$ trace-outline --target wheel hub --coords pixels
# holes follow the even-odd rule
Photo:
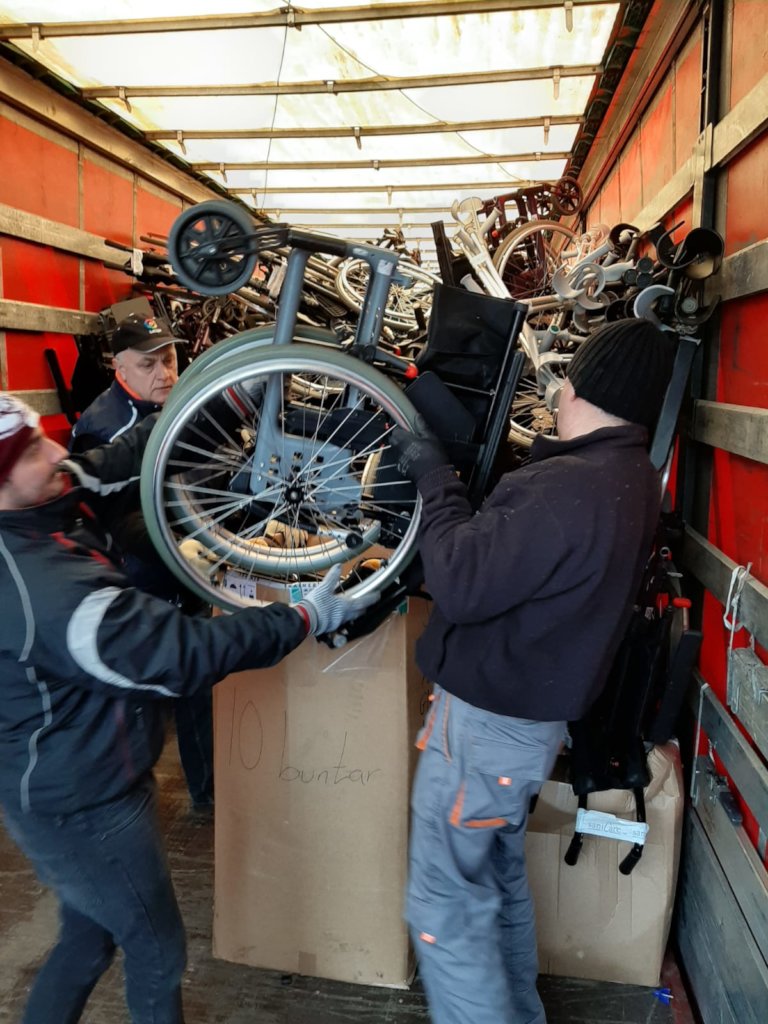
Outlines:
[[[294,506],[298,506],[302,504],[305,498],[305,493],[304,488],[295,482],[290,482],[286,485],[285,492],[285,497],[288,502]]]

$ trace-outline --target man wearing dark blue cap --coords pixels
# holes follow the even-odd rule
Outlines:
[[[176,339],[155,317],[135,312],[121,320],[111,338],[115,376],[113,383],[83,412],[73,428],[69,449],[74,453],[81,453],[114,440],[150,415],[160,410],[178,379]],[[185,590],[160,560],[149,539],[139,505],[137,484],[123,493],[105,500],[114,537],[123,554],[125,569],[132,583],[146,592],[184,606],[188,611],[201,610],[201,603]],[[174,714],[180,757],[194,810],[210,813],[214,801],[212,701],[208,691],[174,702]]]
[[[120,322],[111,339],[115,380],[81,415],[73,429],[70,447],[72,451],[84,451],[98,444],[108,443],[147,415],[161,408],[178,378],[178,369],[175,345],[177,339],[153,317],[132,313]]]
[[[415,436],[397,427],[391,434],[401,471],[415,482],[423,501],[420,548],[434,611],[417,647],[417,663],[435,686],[431,711],[418,742],[422,752],[413,791],[409,881],[406,911],[434,1024],[546,1024],[538,992],[535,924],[525,865],[524,842],[530,802],[550,774],[569,722],[583,718],[603,687],[626,626],[659,516],[662,487],[646,451],[671,377],[676,340],[647,321],[634,319],[604,325],[583,344],[570,364],[558,407],[558,438],[537,437],[528,465],[503,477],[476,514],[440,443],[423,427]]]

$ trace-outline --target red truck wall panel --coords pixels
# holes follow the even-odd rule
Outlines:
[[[640,158],[642,170],[642,200],[640,208],[649,202],[671,178],[675,170],[675,141],[674,92],[671,82],[667,81],[640,124]]]
[[[700,131],[700,108],[702,93],[702,33],[699,25],[682,47],[622,152],[613,156],[613,166],[588,212],[588,224],[632,221],[690,157]],[[753,576],[766,584],[768,576],[768,465],[715,449],[707,538],[738,564],[752,563]],[[758,408],[768,408],[768,350],[765,339],[765,325],[768,320],[768,293],[726,302],[720,311],[719,358],[715,400]],[[764,133],[723,169],[725,207],[718,211],[724,232],[727,256],[768,237],[768,136]],[[724,54],[723,65],[730,77],[724,84],[728,101],[722,117],[758,83],[768,68],[768,4],[760,0],[736,0],[732,7],[731,52]],[[703,610],[703,643],[700,658],[700,671],[725,706],[728,631],[723,621],[723,606],[710,594],[705,595]],[[692,227],[693,203],[690,195],[664,217],[666,227],[685,221],[676,238]],[[740,800],[748,835],[757,844],[757,824],[745,803]],[[736,634],[735,646],[743,646],[750,641],[744,630]],[[766,652],[757,647],[759,656],[767,662]]]
[[[751,573],[764,584],[768,578],[768,466],[724,451],[715,450],[708,538],[739,565],[752,564]],[[768,351],[765,344],[765,326],[768,315],[768,295],[764,293],[727,302],[721,313],[719,358],[716,400],[756,408],[768,408]],[[763,201],[768,191],[768,136],[764,133],[727,165],[724,174],[726,180],[724,219],[727,256],[768,238],[768,205]],[[758,82],[768,70],[768,5],[758,0],[740,0],[734,5],[731,35],[727,109],[732,109]],[[709,594],[705,604],[704,641],[700,662],[702,673],[724,703],[725,698],[729,633],[723,621],[723,606]],[[758,826],[744,801],[739,798],[748,834],[757,844]],[[749,637],[743,629],[735,635],[734,646],[748,645]],[[767,663],[766,652],[757,645],[757,654]]]
[[[734,5],[732,27],[732,60],[730,84],[730,105],[733,106],[751,90],[765,73],[768,66],[768,4],[763,0],[738,0]]]
[[[675,170],[679,169],[690,156],[700,130],[699,124],[700,112],[702,55],[701,30],[697,28],[675,61],[673,70],[674,94],[674,116],[673,130],[674,134]]]
[[[112,241],[129,246],[133,246],[134,192],[134,182],[133,175],[118,168],[109,169],[101,163],[85,157],[82,162],[83,202],[83,228],[92,233],[105,235]],[[126,297],[126,289],[130,287],[130,280],[123,271],[107,268],[97,261],[86,260],[84,264],[84,308],[88,310],[102,309]],[[128,254],[116,249],[114,263],[123,263]]]
[[[181,207],[180,198],[146,182],[138,174],[89,151],[86,141],[79,143],[40,125],[21,115],[0,115],[0,136],[4,157],[3,173],[0,177],[0,203],[129,246],[138,245],[141,234],[165,234]],[[0,298],[94,313],[134,294],[134,280],[121,270],[105,266],[99,261],[7,236],[0,236]],[[54,385],[42,352],[47,348],[55,349],[66,380],[70,379],[76,358],[76,347],[70,334],[6,330],[0,385],[9,390],[51,390]],[[67,440],[70,428],[63,416],[45,417],[45,427],[60,440]],[[128,260],[130,254],[116,248],[114,261],[118,268]]]
[[[618,170],[620,203],[619,208],[620,215],[618,220],[629,223],[643,205],[643,169],[641,156],[640,133],[637,129],[632,136],[619,162]]]
[[[181,211],[181,201],[171,197],[159,197],[156,192],[143,188],[139,185],[136,191],[135,224],[135,244],[139,244],[139,236],[153,233],[167,235],[173,221]]]
[[[73,226],[78,226],[79,215],[78,202],[78,153],[75,144],[59,144],[5,117],[0,117],[0,136],[3,141],[3,172],[0,176],[0,202],[13,207]]]

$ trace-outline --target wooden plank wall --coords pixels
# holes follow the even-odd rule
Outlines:
[[[763,584],[768,583],[768,465],[758,460],[757,446],[752,459],[715,447],[707,539],[738,565],[752,564],[753,576]],[[714,400],[752,409],[768,409],[768,350],[763,342],[768,311],[768,293],[762,292],[724,302],[720,321],[718,370]],[[768,135],[763,133],[730,161],[720,174],[720,203],[716,214],[726,245],[726,256],[732,256],[768,238],[768,205],[760,200],[768,188]],[[723,116],[734,109],[768,75],[768,5],[754,0],[736,0],[730,10],[730,50],[724,62]],[[726,656],[728,633],[723,622],[722,597],[705,592],[703,621],[704,637],[700,661],[701,673],[723,703],[726,696]],[[741,800],[747,834],[766,859],[759,824],[749,806]],[[749,635],[743,630],[736,638],[737,648],[749,644]],[[764,662],[768,660],[765,649],[758,643],[757,654]]]
[[[765,739],[768,723],[768,361],[765,332],[768,309],[768,138],[766,123],[768,79],[768,4],[760,0],[722,0],[723,25],[716,37],[722,61],[717,122],[702,130],[704,21],[700,18],[674,55],[667,72],[623,150],[600,168],[598,151],[582,172],[586,188],[608,171],[588,210],[588,224],[630,222],[644,228],[661,219],[669,227],[685,218],[685,230],[697,225],[702,209],[704,172],[711,174],[715,190],[715,225],[726,241],[726,259],[721,277],[712,281],[711,293],[725,296],[705,344],[698,401],[684,425],[686,458],[697,467],[693,488],[690,476],[675,483],[692,527],[683,550],[687,568],[703,587],[701,617],[704,636],[698,675],[692,690],[689,745],[699,736],[692,803],[688,811],[677,919],[678,944],[705,1024],[764,1020],[768,1001],[768,875],[766,868],[768,824],[768,771]],[[723,618],[732,572],[751,562],[751,575],[745,587],[741,617],[748,627],[736,633],[730,695],[726,692],[729,632]],[[658,0],[650,20],[665,16],[672,39],[673,16],[683,10]]]
[[[77,360],[73,332],[85,333],[94,322],[93,315],[110,304],[143,292],[125,272],[105,265],[103,257],[111,254],[99,241],[106,238],[129,246],[141,246],[140,237],[150,233],[165,234],[186,200],[197,201],[207,195],[199,183],[170,168],[168,177],[177,179],[177,190],[158,184],[141,168],[159,160],[125,137],[119,137],[120,161],[105,153],[104,139],[117,133],[102,122],[30,79],[28,109],[23,111],[19,96],[28,94],[17,86],[23,73],[0,62],[0,144],[5,160],[0,180],[0,298],[0,389],[18,392],[45,414],[45,427],[61,441],[69,437],[69,424],[60,412],[50,371],[42,354],[47,347],[55,350],[67,381]],[[56,129],[49,118],[35,116],[36,109],[61,110],[78,127],[81,137]],[[129,258],[127,253],[112,249],[112,260],[118,268]],[[2,91],[9,79],[15,87],[13,95]],[[101,152],[87,141],[93,138],[102,142]]]
[[[709,513],[705,526],[707,539],[737,564],[752,563],[752,572],[759,581],[768,581],[768,467],[762,457],[763,437],[750,413],[768,408],[768,350],[764,342],[768,300],[766,277],[757,265],[768,257],[762,243],[768,239],[768,205],[761,200],[768,190],[768,135],[763,131],[720,169],[717,222],[726,242],[726,256],[732,259],[749,249],[758,292],[727,299],[722,305],[718,335],[719,353],[715,391],[711,399],[736,407],[732,414],[743,419],[755,443],[749,457],[716,447]],[[702,25],[698,23],[676,56],[658,91],[588,211],[588,223],[645,222],[667,175],[674,176],[693,155],[697,142],[701,93]],[[737,104],[753,95],[768,73],[768,3],[734,0],[726,6],[721,119],[733,111]],[[727,631],[723,623],[723,598],[707,591],[703,600],[704,641],[701,658],[702,675],[725,703]],[[662,219],[669,225],[685,219],[679,237],[693,225],[693,178],[689,190]],[[762,845],[759,825],[746,805],[742,805],[747,831],[756,846]],[[750,641],[744,630],[735,643],[740,647]],[[765,650],[757,643],[758,655],[766,662]],[[708,409],[702,409],[701,422],[705,422]],[[717,280],[711,290],[718,292]]]

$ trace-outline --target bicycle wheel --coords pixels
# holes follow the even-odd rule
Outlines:
[[[551,191],[555,212],[567,216],[572,216],[579,212],[583,204],[583,193],[579,184],[574,178],[564,176],[553,185]]]
[[[171,395],[150,437],[144,459],[141,483],[142,504],[150,537],[169,568],[206,601],[231,609],[250,604],[242,585],[267,581],[283,587],[313,579],[339,562],[352,570],[344,588],[356,594],[376,590],[399,575],[414,554],[420,502],[412,485],[399,476],[387,439],[393,424],[411,427],[417,414],[400,389],[380,372],[347,354],[300,343],[242,351],[217,362],[196,378],[194,387]],[[190,562],[184,555],[193,542],[199,555]],[[354,575],[364,561],[366,576]]]
[[[434,284],[439,280],[433,275],[407,262],[401,262],[397,269],[414,280],[408,288],[394,283],[390,289],[383,324],[395,330],[412,330],[418,325],[415,310],[416,305],[421,306],[427,318],[431,307]],[[358,312],[362,309],[370,274],[370,268],[366,261],[361,259],[347,260],[340,268],[336,280],[338,295],[351,310]]]
[[[508,438],[510,442],[529,449],[539,434],[550,435],[555,434],[555,416],[547,409],[545,399],[539,392],[535,375],[525,375],[521,379],[511,406]]]
[[[181,283],[192,290],[209,295],[225,295],[248,284],[256,267],[257,254],[248,252],[249,240],[255,229],[253,222],[247,213],[235,204],[226,201],[210,200],[196,205],[183,212],[172,224],[168,241],[168,253],[175,273]]]
[[[576,233],[555,221],[529,221],[507,236],[493,254],[493,263],[513,299],[532,298],[550,292],[553,275],[560,263],[556,245],[557,241],[570,241],[576,238]]]

